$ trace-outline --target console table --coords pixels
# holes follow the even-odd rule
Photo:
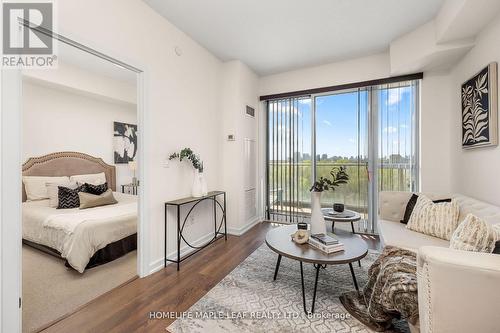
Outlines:
[[[226,210],[226,193],[223,191],[213,191],[202,197],[191,197],[165,202],[165,212],[164,221],[165,225],[164,242],[164,268],[169,261],[177,264],[177,270],[180,270],[180,263],[184,260],[188,258],[214,242],[223,236],[226,241],[227,239]],[[214,232],[214,237],[204,245],[198,246],[191,245],[184,236],[184,228],[189,217],[193,210],[202,202],[207,201],[208,200],[213,202]],[[172,207],[176,208],[177,224],[177,260],[167,259],[167,234],[168,208]],[[195,250],[182,258],[181,259],[180,249],[182,240],[191,248]],[[192,205],[181,224],[181,206],[192,204]],[[222,215],[219,226],[217,222],[217,207],[219,207],[222,213]],[[217,199],[222,196],[223,198],[223,204]],[[223,225],[224,227],[224,232],[220,232]]]

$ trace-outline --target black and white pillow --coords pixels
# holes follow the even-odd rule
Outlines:
[[[414,209],[418,199],[418,195],[414,194],[413,194],[407,204],[404,215],[403,219],[399,221],[404,224],[407,224],[410,219],[412,213]],[[445,199],[433,200],[433,203],[451,202],[451,198],[447,198]]]
[[[80,191],[96,195],[100,195],[107,191],[108,190],[108,186],[106,181],[105,183],[99,185],[95,185],[87,183],[84,183],[82,186],[82,190]]]
[[[495,248],[494,248],[492,253],[496,254],[500,254],[500,240],[495,243]]]
[[[57,209],[64,209],[77,208],[80,206],[80,202],[79,198],[78,193],[82,191],[83,186],[80,186],[74,189],[69,188],[67,187],[59,186],[58,189],[58,204]]]

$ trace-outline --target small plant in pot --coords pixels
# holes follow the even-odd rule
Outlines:
[[[326,234],[326,226],[323,214],[321,210],[321,195],[323,191],[334,191],[337,186],[348,183],[349,177],[344,166],[334,167],[330,172],[330,177],[321,177],[314,182],[310,190],[311,192],[311,234]]]
[[[199,156],[195,154],[191,148],[185,148],[178,152],[173,153],[169,156],[169,160],[179,159],[181,162],[186,159],[190,161],[193,167],[195,172],[193,181],[192,192],[192,197],[199,197],[203,196],[207,194],[207,185],[203,174],[204,168],[203,162],[200,160]]]

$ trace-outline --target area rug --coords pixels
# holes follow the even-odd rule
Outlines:
[[[277,279],[273,282],[273,277],[277,255],[264,244],[259,248],[187,311],[182,313],[157,314],[161,316],[173,316],[177,318],[166,330],[172,333],[197,332],[267,332],[371,332],[371,330],[349,315],[338,299],[343,292],[355,290],[348,265],[329,266],[320,270],[315,311],[313,315],[307,315],[303,311],[299,262],[283,257]],[[361,261],[362,267],[355,263],[353,265],[359,286],[363,286],[366,282],[368,269],[377,257],[377,252],[371,252]],[[306,303],[309,310],[312,301],[315,271],[312,264],[304,264],[304,276],[306,291]],[[407,325],[403,320],[395,322],[393,332],[410,332]]]
[[[64,261],[32,248],[23,244],[23,271],[22,275],[23,283],[22,289],[23,297],[22,316],[23,332],[34,332],[65,315],[74,311],[83,305],[112,289],[128,281],[136,276],[136,250],[109,263],[87,270],[82,274],[64,266]]]

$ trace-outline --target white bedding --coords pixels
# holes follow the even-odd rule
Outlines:
[[[23,202],[23,238],[30,241],[58,250],[71,266],[82,274],[91,257],[99,250],[111,243],[120,240],[137,232],[137,196],[113,192],[118,204],[92,208],[81,210],[77,208],[73,209],[57,209],[49,207],[49,200]]]

